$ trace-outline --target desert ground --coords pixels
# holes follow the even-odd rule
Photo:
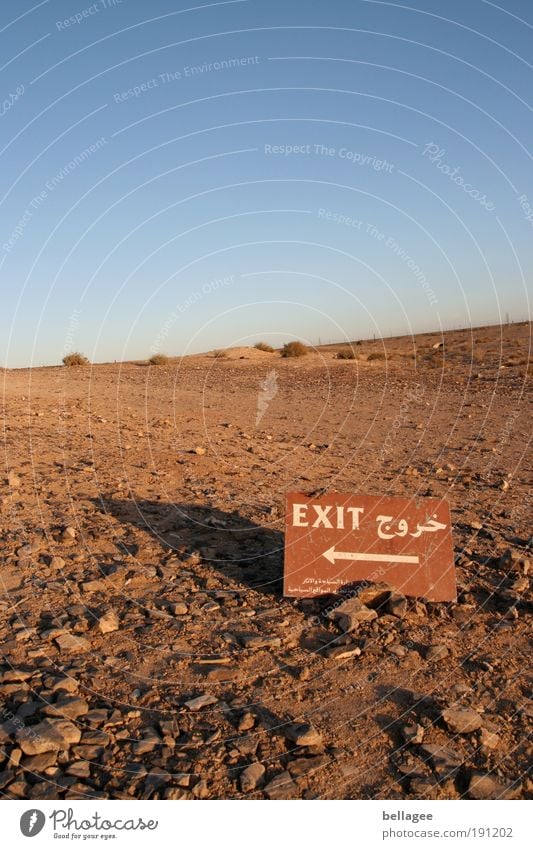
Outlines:
[[[354,360],[337,358],[350,345],[325,345],[296,360],[250,348],[173,359],[156,367],[143,362],[1,371],[4,463],[0,478],[0,598],[2,657],[0,672],[0,792],[5,799],[187,799],[530,798],[533,706],[529,665],[531,630],[531,398],[528,380],[532,325],[523,323],[353,343]],[[331,599],[287,599],[282,596],[284,496],[289,491],[446,496],[451,505],[458,602],[432,604],[413,598],[391,611],[387,586],[366,586],[359,595],[364,614],[358,628],[346,634],[326,614]]]

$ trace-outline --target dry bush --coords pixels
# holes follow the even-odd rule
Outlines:
[[[268,344],[264,342],[260,341],[261,342],[257,342],[254,346],[255,349],[265,352],[272,353],[274,352],[274,348]]]
[[[228,357],[228,353],[226,349],[217,349],[213,351],[213,357],[217,359],[223,359]]]
[[[168,356],[162,353],[158,353],[152,355],[148,361],[150,365],[157,366],[164,365],[168,364],[169,358]]]
[[[337,359],[346,360],[353,360],[357,358],[354,352],[351,348],[344,348],[337,352],[336,357]]]
[[[367,359],[368,361],[385,360],[387,359],[387,355],[385,353],[381,352],[373,352],[368,355]]]
[[[73,352],[63,357],[62,361],[64,365],[69,367],[78,366],[82,366],[89,365],[89,361],[86,356],[79,352]]]
[[[308,352],[307,348],[302,342],[296,341],[285,343],[280,353],[282,357],[287,358],[292,358],[305,356]]]

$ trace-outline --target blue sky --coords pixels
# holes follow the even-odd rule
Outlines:
[[[265,340],[278,344],[295,337],[312,343],[486,323],[528,317],[533,248],[533,181],[530,161],[533,9],[528,0],[375,2],[340,0],[316,3],[257,0],[220,3],[58,0],[38,3],[22,1],[1,4],[0,215],[0,363],[11,367],[57,363],[69,349],[83,350],[93,361],[143,358],[156,349],[174,355]]]

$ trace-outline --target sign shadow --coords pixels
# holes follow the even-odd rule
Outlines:
[[[174,503],[135,498],[125,499],[107,498],[103,496],[95,500],[100,510],[113,516],[123,524],[151,533],[157,540],[167,555],[166,560],[172,563],[172,553],[185,569],[202,565],[214,568],[222,577],[242,583],[252,589],[277,598],[282,598],[283,549],[284,535],[276,529],[259,525],[240,515],[237,510],[228,512],[203,504],[178,502]],[[128,543],[120,543],[121,548],[128,549]]]

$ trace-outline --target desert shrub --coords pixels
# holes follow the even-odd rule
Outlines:
[[[84,366],[89,364],[89,359],[79,352],[73,352],[63,357],[62,361],[64,365],[69,367],[78,366]]]
[[[352,360],[356,359],[354,351],[350,348],[344,348],[337,352],[336,357],[337,359],[348,360]]]
[[[152,355],[148,361],[150,365],[157,366],[163,365],[167,364],[169,360],[168,356],[162,353],[157,353]]]
[[[291,342],[285,343],[281,351],[281,356],[285,358],[289,358],[300,357],[306,355],[308,351],[307,347],[302,343],[298,341]]]
[[[260,341],[255,344],[255,349],[265,352],[271,353],[274,352],[274,348],[268,344],[264,342]]]
[[[387,355],[385,353],[381,352],[373,352],[368,355],[367,359],[368,361],[385,360],[387,359]]]
[[[228,354],[227,350],[225,349],[217,349],[213,351],[213,357],[217,359],[220,359],[227,358]]]

